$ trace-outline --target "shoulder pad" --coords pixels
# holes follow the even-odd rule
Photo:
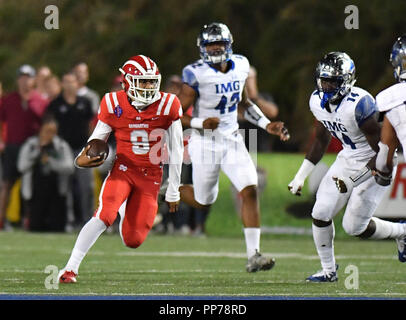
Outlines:
[[[404,104],[406,104],[406,83],[398,83],[380,92],[376,97],[376,101],[377,107],[380,112],[384,112]]]

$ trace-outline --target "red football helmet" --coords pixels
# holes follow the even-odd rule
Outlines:
[[[128,61],[127,60],[119,70],[123,75],[123,80],[122,85],[127,94],[131,99],[143,104],[150,104],[158,98],[159,88],[160,90],[161,75],[155,62],[151,59],[143,55],[132,56]]]

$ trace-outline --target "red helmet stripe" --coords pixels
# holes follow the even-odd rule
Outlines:
[[[129,60],[124,64],[130,64],[134,66],[140,71],[144,74],[146,73],[146,70],[137,62],[133,60]]]
[[[152,69],[151,66],[151,64],[149,60],[146,56],[142,55],[139,55],[139,57],[141,57],[143,59],[146,66],[146,70]]]

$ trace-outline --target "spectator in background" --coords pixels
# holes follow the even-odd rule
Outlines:
[[[17,72],[17,91],[11,93],[1,98],[0,105],[0,151],[2,159],[2,178],[0,186],[0,230],[4,228],[6,217],[6,211],[8,204],[11,190],[15,182],[20,176],[16,166],[18,154],[21,146],[28,138],[36,134],[39,130],[41,118],[48,102],[39,93],[34,90],[36,73],[34,68],[29,65],[22,65]]]
[[[41,94],[44,99],[49,99],[48,93],[46,89],[46,78],[52,75],[51,69],[47,66],[42,66],[37,69],[37,70],[35,82],[36,82],[36,90]]]
[[[19,154],[17,165],[19,171],[23,174],[22,179],[22,195],[24,202],[26,217],[24,225],[29,231],[64,232],[67,219],[67,195],[70,175],[74,172],[73,157],[73,153],[67,142],[57,136],[58,125],[55,119],[51,117],[44,117],[39,134],[28,139],[23,145]]]
[[[76,76],[72,71],[62,76],[62,93],[50,103],[46,113],[52,115],[57,121],[59,125],[59,136],[66,141],[67,141],[75,156],[80,153],[81,149],[86,143],[93,129],[92,121],[93,117],[93,113],[90,101],[86,98],[78,95],[79,83]],[[92,216],[94,207],[93,202],[93,171],[76,168],[72,178],[72,183],[73,209],[74,219],[73,223],[74,227],[79,227]]]
[[[174,74],[176,75],[171,75],[167,80],[165,84],[166,91],[174,94],[178,94],[180,92],[182,84],[182,78],[178,75]]]
[[[117,75],[113,80],[112,86],[110,90],[113,92],[117,92],[118,91],[123,90],[122,83],[122,75]]]
[[[74,66],[73,71],[77,78],[79,83],[79,87],[78,94],[79,96],[83,96],[89,99],[91,103],[92,109],[94,114],[97,114],[99,107],[100,102],[100,98],[99,94],[95,91],[86,86],[86,85],[89,80],[89,69],[87,64],[83,62],[80,62]]]
[[[44,81],[44,87],[46,92],[47,98],[48,96],[49,101],[51,101],[57,98],[60,94],[62,89],[61,87],[61,83],[59,79],[56,75],[52,75],[47,76]]]

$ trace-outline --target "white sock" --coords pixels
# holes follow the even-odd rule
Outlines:
[[[335,234],[334,222],[332,222],[329,226],[323,227],[319,227],[312,224],[312,228],[314,241],[318,254],[320,258],[322,267],[324,271],[332,272],[330,271],[336,271],[334,252],[334,246],[333,241]]]
[[[383,220],[374,217],[371,219],[375,222],[376,228],[376,229],[374,233],[370,238],[371,239],[398,239],[402,238],[406,236],[406,224],[397,223]]]
[[[72,271],[77,274],[80,264],[87,253],[92,246],[96,241],[101,234],[106,230],[106,226],[103,221],[98,218],[92,217],[83,227],[80,232],[77,239],[69,260],[68,261],[65,268],[68,271]]]
[[[256,252],[257,250],[259,253],[260,243],[260,228],[244,228],[245,242],[246,240],[247,257],[249,258],[253,256]]]

